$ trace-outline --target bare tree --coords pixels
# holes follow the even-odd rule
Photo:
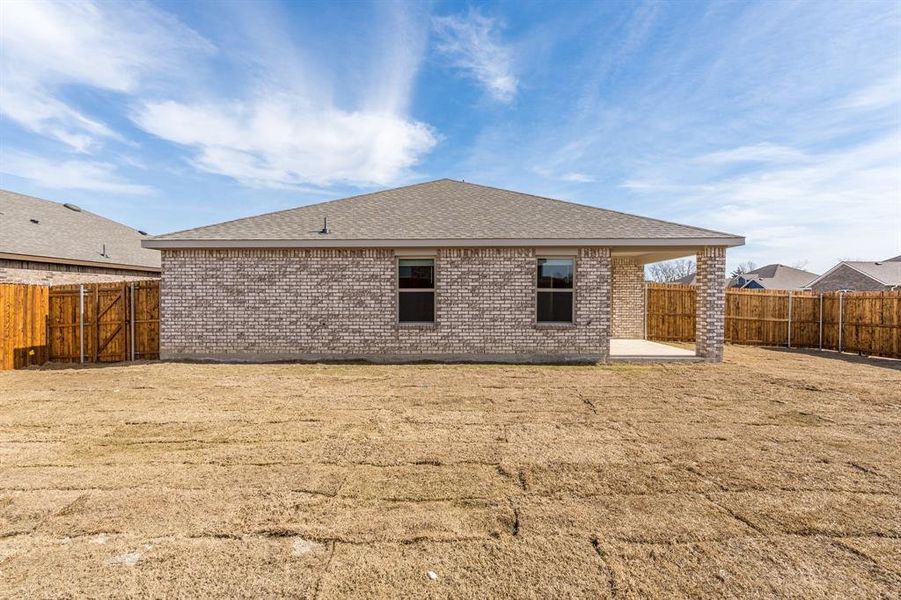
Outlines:
[[[756,269],[756,264],[751,261],[747,261],[739,264],[731,271],[731,277],[736,277],[742,274],[752,271]]]
[[[804,259],[802,260],[798,260],[794,262],[791,266],[796,269],[803,270],[805,270],[808,264],[808,260]]]
[[[655,263],[648,265],[647,270],[647,276],[651,281],[660,282],[674,282],[695,272],[695,261],[690,259],[677,259],[668,261]]]

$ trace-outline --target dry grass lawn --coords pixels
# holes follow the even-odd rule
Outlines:
[[[7,597],[138,596],[449,597],[897,597],[901,591],[901,373],[898,362],[731,347],[724,365],[532,366],[211,365],[154,363],[90,368],[51,368],[0,373],[0,595]]]

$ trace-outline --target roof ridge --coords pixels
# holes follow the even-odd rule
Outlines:
[[[596,210],[648,220],[655,221],[661,223],[713,233],[727,237],[741,237],[721,231],[697,227],[693,226],[657,218],[644,216],[591,205],[544,196],[497,187],[463,181],[459,181],[465,184],[511,193],[518,194],[555,202],[589,208]]]

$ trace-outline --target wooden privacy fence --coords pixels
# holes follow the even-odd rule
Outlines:
[[[49,290],[48,286],[10,284],[0,284],[0,370],[13,369],[46,362],[48,358],[46,319],[48,307],[48,294]]]
[[[825,293],[772,290],[748,290],[728,289],[726,293],[725,341],[737,344],[829,349],[878,356],[901,358],[901,291],[871,292],[831,292]],[[646,337],[651,340],[668,341],[694,341],[695,315],[695,286],[648,283],[647,288],[646,319]]]
[[[48,361],[75,362],[112,362],[141,359],[155,359],[159,357],[159,280],[76,285],[47,286],[0,284],[0,369],[13,369]]]
[[[696,295],[695,287],[690,285],[672,284],[646,284],[646,338],[650,340],[667,341],[694,341],[695,329]]]

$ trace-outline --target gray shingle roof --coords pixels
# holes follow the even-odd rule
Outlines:
[[[846,264],[885,285],[890,286],[897,286],[901,285],[901,262],[891,259],[888,261],[874,262],[852,261],[845,261],[839,264]]]
[[[141,270],[160,270],[160,254],[156,251],[142,248],[141,241],[147,237],[129,227],[85,210],[72,210],[61,204],[0,189],[0,254],[9,254],[57,259],[132,267]],[[106,256],[102,255],[105,244]]]
[[[144,244],[149,247],[164,247],[178,241],[275,241],[339,242],[443,240],[556,240],[563,242],[574,240],[654,240],[675,245],[679,243],[695,243],[699,239],[714,239],[728,245],[741,245],[744,238],[719,232],[516,192],[445,179],[382,191],[158,236]],[[330,234],[319,233],[327,216]]]
[[[755,280],[766,289],[783,290],[801,290],[819,276],[815,273],[778,264],[770,264],[750,271],[740,276],[746,280]],[[731,287],[736,278],[729,282]]]

